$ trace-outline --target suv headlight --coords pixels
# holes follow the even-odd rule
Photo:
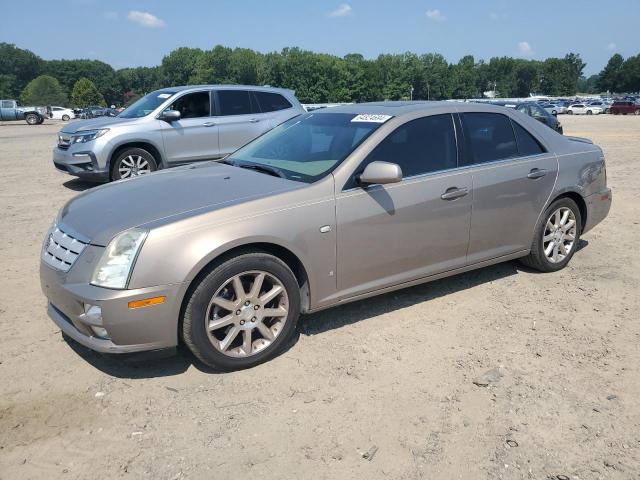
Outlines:
[[[72,136],[71,141],[72,144],[79,143],[86,143],[90,141],[94,140],[100,137],[106,133],[110,129],[105,128],[104,129],[81,131],[77,132]]]
[[[91,282],[94,285],[114,289],[123,289],[127,288],[129,278],[139,252],[148,234],[148,230],[135,229],[131,229],[120,234],[113,238],[106,248],[95,269]]]

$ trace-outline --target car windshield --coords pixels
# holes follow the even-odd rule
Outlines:
[[[237,166],[263,166],[279,173],[284,177],[292,180],[312,183],[322,178],[335,168],[359,145],[385,121],[392,117],[385,115],[362,115],[343,113],[307,113],[286,122],[240,149],[226,159],[226,162]]]
[[[149,114],[177,92],[173,91],[165,91],[157,91],[146,95],[135,102],[124,110],[118,116],[122,118],[140,118]]]

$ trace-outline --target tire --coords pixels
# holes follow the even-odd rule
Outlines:
[[[540,218],[539,222],[535,229],[530,254],[522,258],[521,262],[525,265],[536,270],[543,272],[554,272],[563,269],[569,262],[573,256],[577,248],[580,238],[582,222],[580,211],[575,201],[567,197],[563,197],[555,201],[548,207]],[[544,240],[547,234],[547,238],[552,236],[553,232],[548,232],[547,224],[550,222],[554,224],[555,213],[559,211],[565,212],[568,209],[573,216],[574,226],[566,231],[573,236],[573,240],[569,249],[563,257],[559,250],[555,261],[549,257],[545,251],[545,242],[547,249],[554,240]],[[551,248],[551,255],[555,256],[555,248]],[[567,225],[571,219],[571,216],[568,217]]]
[[[636,116],[640,115],[640,109],[638,109],[634,111],[634,115],[638,115]]]
[[[39,119],[38,115],[32,113],[25,115],[25,120],[27,124],[32,125],[37,125],[39,120]]]
[[[156,160],[152,154],[146,150],[139,148],[129,148],[119,153],[111,167],[111,180],[118,180],[126,178],[130,178],[141,175],[150,173],[157,170],[158,166]]]
[[[586,114],[588,115],[592,115],[593,114],[592,110],[587,110]]]
[[[568,110],[567,113],[567,114],[572,115],[573,115],[573,111],[572,110]]]
[[[66,115],[66,114],[62,116],[62,120],[65,121],[65,122],[70,120],[70,119],[69,115]]]
[[[230,259],[209,270],[190,291],[182,316],[182,336],[185,343],[194,355],[205,364],[217,370],[230,371],[253,367],[275,357],[287,343],[294,333],[300,312],[300,290],[295,276],[289,267],[278,258],[265,253],[256,252],[244,254]],[[266,300],[266,295],[274,291],[277,281],[283,290],[271,300]],[[249,298],[260,274],[265,275],[258,288],[258,294]],[[237,296],[235,278],[240,278],[244,296]],[[287,313],[278,317],[266,317],[267,307],[270,312],[278,311]],[[230,304],[228,308],[219,307],[213,301],[214,297]],[[210,327],[215,320],[223,325],[216,329]],[[266,328],[269,335],[262,335]],[[256,311],[259,317],[252,317]],[[258,304],[265,300],[265,305]]]

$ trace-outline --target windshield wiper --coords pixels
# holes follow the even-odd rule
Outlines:
[[[250,169],[258,171],[282,178],[286,178],[286,175],[280,170],[274,167],[268,165],[258,164],[249,164],[229,163],[230,164],[242,168]]]

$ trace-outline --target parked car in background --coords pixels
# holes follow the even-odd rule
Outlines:
[[[588,103],[589,106],[593,106],[598,107],[602,109],[602,113],[610,113],[610,108],[611,104],[605,101],[599,100],[595,100],[597,101],[592,101]]]
[[[73,198],[60,211],[42,247],[40,275],[50,317],[66,335],[99,352],[122,353],[173,348],[181,341],[205,364],[224,371],[252,367],[277,355],[290,342],[300,315],[520,257],[530,268],[552,273],[565,267],[579,248],[580,236],[605,219],[613,196],[607,185],[603,151],[588,140],[564,137],[519,112],[486,104],[439,102],[394,102],[352,105],[318,110],[289,120],[221,161],[169,170],[105,186]],[[135,112],[178,112],[179,92],[166,89],[142,100]],[[249,90],[198,90],[189,87],[189,93],[213,93],[223,110],[241,115],[250,100],[241,100]],[[214,94],[232,91],[232,103]],[[170,96],[157,107],[158,94]],[[202,106],[199,97],[184,101]]]
[[[623,115],[630,114],[640,115],[640,106],[633,101],[629,100],[622,101],[614,101],[610,108],[610,113],[617,115],[619,114]]]
[[[212,86],[170,87],[153,92],[140,99],[114,118],[103,117],[81,122],[73,122],[62,128],[58,136],[58,144],[52,153],[55,167],[74,176],[101,181],[116,180],[149,173],[159,169],[197,161],[221,158],[285,121],[305,112],[291,90],[262,87],[224,85]]]
[[[26,106],[20,106],[16,100],[0,100],[0,121],[18,121],[23,120],[30,125],[38,125],[43,123],[47,115],[46,107]]]
[[[583,103],[577,103],[570,106],[567,110],[567,114],[573,115],[574,114],[578,115],[587,114],[585,115],[599,114],[603,112],[602,108],[598,106],[594,106]]]
[[[566,113],[567,108],[565,106],[558,104],[548,103],[550,104],[541,104],[540,106],[546,110],[549,113],[553,115],[563,114]]]
[[[107,116],[113,117],[118,115],[119,112],[117,110],[107,107],[94,106],[90,106],[85,108],[80,115],[80,118],[86,119]]]
[[[532,102],[526,102],[515,105],[514,108],[518,111],[530,116],[535,119],[561,134],[563,133],[563,128],[561,124],[557,119],[555,115],[553,115],[536,103]]]
[[[51,118],[66,121],[68,121],[75,118],[75,114],[73,110],[68,108],[56,106],[51,106]]]

